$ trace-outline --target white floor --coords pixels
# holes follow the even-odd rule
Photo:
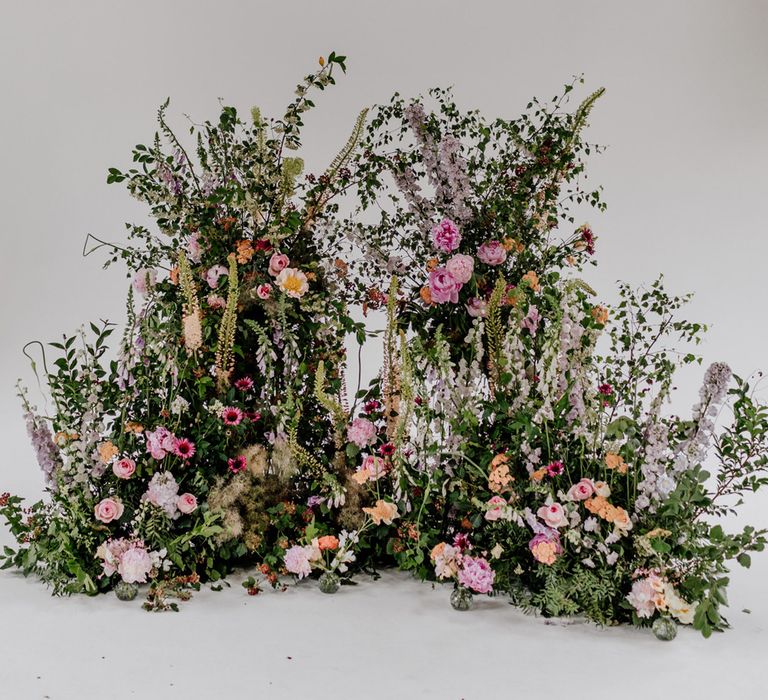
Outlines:
[[[601,629],[585,624],[563,626],[520,614],[501,599],[480,599],[472,611],[458,614],[448,606],[449,589],[422,584],[398,572],[386,572],[377,583],[361,576],[357,587],[344,587],[334,596],[323,595],[310,580],[281,593],[269,591],[255,597],[247,596],[234,576],[232,588],[219,592],[203,590],[178,613],[150,614],[141,610],[138,602],[122,603],[112,596],[55,599],[38,583],[10,572],[0,572],[0,697],[8,700],[122,698],[172,699],[273,698],[341,699],[436,698],[441,700],[513,698],[646,698],[768,698],[764,672],[768,649],[768,606],[764,587],[768,563],[763,556],[748,576],[736,573],[732,592],[731,631],[707,640],[686,629],[673,643],[657,642],[649,632],[630,629]]]

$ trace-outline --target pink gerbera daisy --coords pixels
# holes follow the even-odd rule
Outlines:
[[[221,413],[221,417],[225,425],[235,426],[241,423],[244,414],[239,408],[230,406],[222,409]]]
[[[562,462],[558,460],[552,462],[546,466],[547,474],[551,477],[557,476],[563,473],[564,469],[564,466]]]
[[[246,376],[236,380],[234,383],[235,388],[242,391],[248,391],[253,388],[254,382],[252,378],[248,376]]]
[[[175,455],[185,460],[190,459],[196,452],[195,444],[187,438],[181,438],[176,440],[173,451]]]
[[[232,473],[236,474],[245,470],[247,466],[247,462],[245,457],[241,455],[228,459],[228,468]]]

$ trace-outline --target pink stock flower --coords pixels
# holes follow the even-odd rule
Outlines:
[[[522,327],[528,330],[531,336],[535,336],[538,329],[541,318],[537,307],[533,305],[529,307],[528,313],[522,321]]]
[[[581,501],[586,500],[592,496],[594,492],[594,487],[592,481],[587,478],[583,478],[576,484],[572,485],[567,494],[569,499],[575,501]]]
[[[129,479],[134,474],[136,467],[134,460],[125,457],[113,462],[112,467],[113,472],[118,478],[125,479]]]
[[[373,423],[367,419],[363,418],[356,418],[349,426],[347,432],[347,439],[356,445],[360,448],[366,447],[372,444],[376,441],[377,431]]]
[[[290,260],[287,255],[284,254],[274,253],[270,258],[268,271],[270,275],[277,277],[283,269],[285,269],[290,264]]]
[[[195,232],[187,236],[186,241],[186,246],[187,256],[190,262],[198,265],[201,261],[201,247],[199,241],[199,232]]]
[[[486,559],[479,557],[463,556],[461,563],[461,568],[458,574],[458,580],[461,585],[474,591],[481,594],[491,593],[495,577],[495,573]]]
[[[456,254],[446,261],[445,267],[450,274],[461,284],[466,284],[472,277],[474,266],[474,260],[472,256],[461,254]]]
[[[431,233],[432,241],[436,249],[447,253],[457,249],[461,241],[461,235],[455,223],[449,219],[445,218],[438,224],[433,227]]]
[[[458,303],[458,293],[463,285],[444,267],[439,267],[430,272],[429,285],[431,300],[435,303]]]
[[[505,262],[507,255],[506,249],[502,243],[497,240],[492,240],[482,244],[478,249],[477,256],[481,262],[491,266],[498,266]]]
[[[184,514],[189,514],[196,510],[198,504],[195,496],[190,493],[184,493],[179,496],[176,504],[179,511]]]
[[[115,498],[108,497],[103,499],[95,506],[94,511],[96,519],[103,523],[107,524],[119,519],[123,515],[124,507],[121,501]]]

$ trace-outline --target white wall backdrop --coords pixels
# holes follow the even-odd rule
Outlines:
[[[185,113],[197,121],[218,115],[217,97],[244,110],[255,104],[275,114],[291,99],[293,85],[332,49],[348,56],[349,74],[320,98],[306,125],[304,155],[310,167],[322,168],[343,142],[360,107],[387,99],[394,90],[413,95],[435,85],[453,84],[459,102],[492,115],[516,116],[533,94],[550,98],[576,73],[585,73],[584,95],[601,85],[608,90],[594,111],[588,138],[609,148],[593,160],[590,177],[605,186],[608,213],[589,216],[598,240],[599,268],[588,279],[608,301],[619,278],[638,283],[664,272],[671,290],[697,292],[689,316],[712,323],[703,353],[706,361],[726,358],[742,376],[768,364],[766,315],[768,242],[764,212],[768,191],[768,41],[768,3],[759,0],[608,2],[437,2],[412,0],[260,3],[243,0],[3,2],[0,29],[0,300],[0,445],[0,489],[37,495],[40,481],[13,389],[17,376],[32,379],[20,347],[30,339],[50,340],[92,318],[122,319],[126,282],[115,270],[101,271],[98,254],[82,260],[81,249],[86,232],[119,242],[125,221],[141,219],[143,213],[119,185],[105,185],[106,168],[129,163],[131,146],[152,139],[156,107],[169,95],[174,123],[183,126]],[[695,372],[681,377],[676,409],[686,410],[695,399],[699,378]],[[748,506],[749,518],[768,526],[768,494]],[[754,579],[767,580],[768,564],[763,556],[755,564]]]

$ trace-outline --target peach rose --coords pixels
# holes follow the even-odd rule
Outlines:
[[[119,519],[122,515],[124,511],[124,507],[121,501],[115,498],[108,497],[101,500],[95,507],[94,511],[96,519],[106,524]]]
[[[190,493],[185,493],[178,496],[176,504],[179,511],[180,511],[184,514],[189,514],[196,510],[198,505],[196,497]]]

